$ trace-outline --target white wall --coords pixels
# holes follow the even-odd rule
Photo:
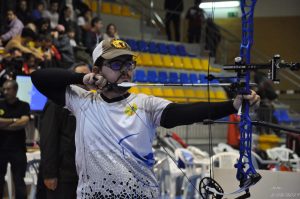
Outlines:
[[[300,1],[298,0],[258,0],[257,3],[255,11],[255,16],[260,17],[280,16],[300,16]]]

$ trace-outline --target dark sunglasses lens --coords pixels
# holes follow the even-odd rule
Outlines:
[[[112,62],[110,64],[111,69],[116,70],[120,70],[122,66],[122,62],[116,61]]]
[[[132,62],[126,62],[124,65],[126,68],[131,69],[132,67]]]

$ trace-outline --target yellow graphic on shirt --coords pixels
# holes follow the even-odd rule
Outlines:
[[[125,114],[129,116],[131,116],[135,114],[137,110],[138,109],[137,104],[133,103],[132,105],[126,107],[124,111]]]
[[[0,109],[0,116],[4,115],[5,113],[6,112],[2,109]]]

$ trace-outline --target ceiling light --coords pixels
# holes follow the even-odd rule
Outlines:
[[[218,2],[204,2],[199,5],[200,8],[204,9],[213,8],[211,7],[218,8],[227,8],[238,7],[240,6],[240,2],[238,1],[220,1]]]

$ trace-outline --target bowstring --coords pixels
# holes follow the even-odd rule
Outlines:
[[[208,131],[209,147],[210,165],[209,172],[210,178],[214,178],[214,166],[212,156],[213,152],[212,148],[213,148],[212,128],[211,124],[209,122],[208,127]],[[208,119],[211,119],[211,105],[210,88],[210,83],[209,79],[210,75],[210,69],[211,57],[211,53],[209,52],[208,62],[207,77],[208,78],[207,85],[208,104]],[[212,21],[214,22],[215,3],[214,1],[213,1],[212,0],[211,16],[210,16]]]

